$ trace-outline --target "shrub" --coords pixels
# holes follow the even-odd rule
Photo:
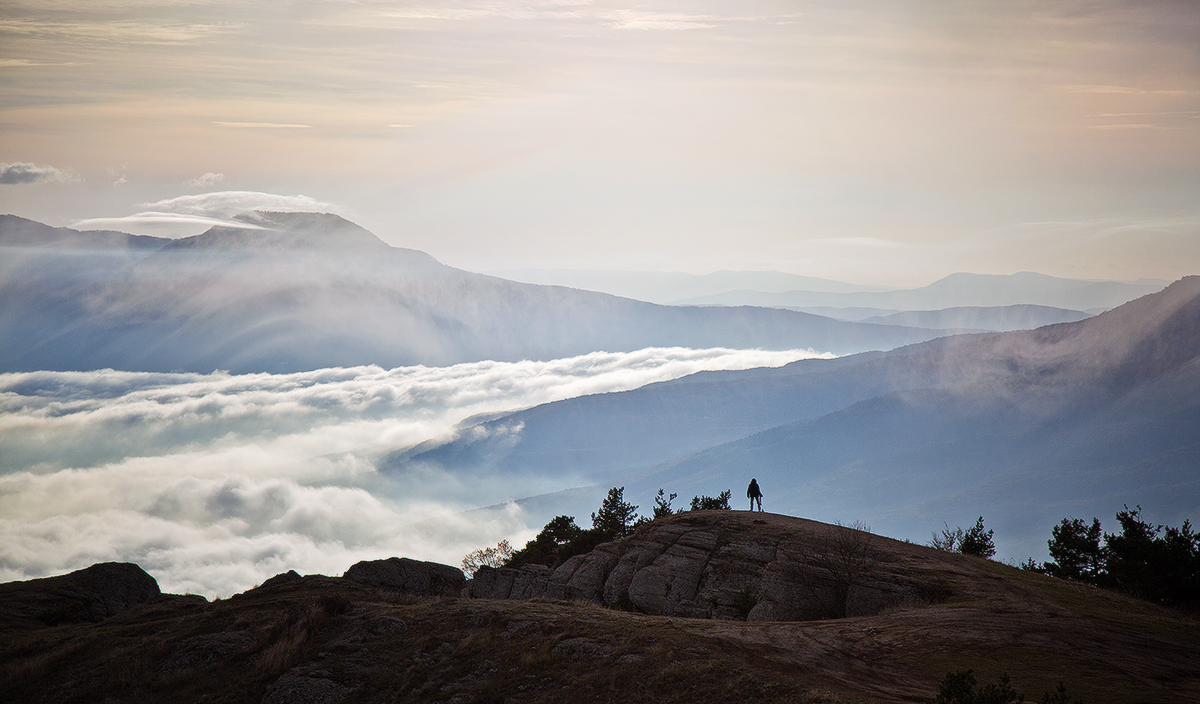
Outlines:
[[[994,530],[985,530],[983,518],[981,515],[975,524],[963,534],[958,546],[958,552],[968,555],[990,558],[995,555],[996,550],[993,540]]]
[[[959,527],[954,530],[949,529],[948,525],[944,523],[944,527],[940,535],[936,532],[931,533],[931,539],[929,546],[940,550],[951,551],[955,551],[960,543],[963,536],[963,529]]]
[[[671,502],[677,497],[677,493],[671,493],[669,497],[665,495],[664,490],[660,488],[654,500],[655,504],[653,511],[652,520],[673,515],[675,512],[671,506]]]
[[[489,547],[475,550],[467,554],[462,561],[462,570],[470,578],[481,566],[498,567],[505,565],[513,557],[513,551],[507,540],[502,540],[494,547]]]
[[[947,673],[939,684],[938,693],[928,704],[1013,704],[1025,701],[1025,696],[1014,689],[1007,674],[1003,674],[997,683],[988,683],[976,688],[978,682],[972,670],[968,669]],[[1067,694],[1065,685],[1060,682],[1054,693],[1045,692],[1039,704],[1082,704],[1082,700],[1070,698]]]
[[[731,510],[729,503],[731,496],[731,490],[726,490],[716,497],[702,496],[694,496],[691,502],[690,510]]]
[[[559,515],[547,523],[539,534],[523,548],[515,553],[505,562],[505,566],[516,567],[526,564],[539,564],[552,567],[566,559],[562,554],[563,548],[576,539],[584,531],[575,524],[573,516]]]
[[[973,527],[965,531],[961,527],[951,530],[946,526],[940,534],[933,532],[930,546],[941,550],[954,551],[964,554],[990,558],[995,555],[996,550],[993,540],[994,531],[985,529],[982,515]]]
[[[1024,701],[1024,696],[1012,688],[1008,674],[1002,675],[998,683],[988,683],[976,689],[977,679],[971,669],[947,673],[939,684],[938,693],[928,704],[1011,704]]]

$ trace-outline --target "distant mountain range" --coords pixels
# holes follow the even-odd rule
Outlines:
[[[362,228],[333,214],[257,213],[191,238],[168,240],[65,230],[10,216],[0,219],[0,239],[6,263],[0,279],[0,371],[97,369],[274,372],[369,364],[390,367],[415,364],[444,365],[465,361],[561,358],[600,350],[624,351],[661,346],[804,349],[841,354],[893,347],[939,336],[942,331],[841,321],[799,312],[751,307],[718,308],[662,306],[590,291],[518,283],[447,267],[421,251],[390,247]]]
[[[847,308],[860,307],[887,309],[898,311],[921,311],[967,306],[1038,305],[1084,311],[1109,309],[1143,295],[1161,290],[1166,282],[1145,279],[1137,282],[1093,281],[1066,279],[1028,272],[1021,272],[1010,275],[988,275],[961,273],[949,275],[927,286],[914,289],[889,291],[831,292],[800,290],[781,292],[737,290],[676,301],[680,305],[748,305],[800,309],[822,306]]]
[[[676,305],[748,305],[794,309],[841,319],[856,320],[903,311],[927,311],[953,307],[999,307],[1018,305],[1064,308],[1094,314],[1167,286],[1167,281],[1144,279],[1132,282],[1074,280],[1026,272],[1010,275],[952,274],[922,288],[901,290],[877,286],[868,286],[771,271],[720,271],[705,275],[667,272],[543,269],[513,269],[488,272],[522,282],[566,286],[604,292],[652,302]]]
[[[1049,528],[1066,516],[1108,519],[1125,503],[1142,505],[1157,520],[1179,524],[1200,506],[1200,290],[1200,277],[1188,277],[1162,290],[1086,320],[1012,333],[954,336],[882,353],[867,353],[831,360],[803,360],[778,369],[703,373],[626,392],[571,399],[489,419],[450,443],[398,453],[379,461],[385,472],[429,462],[459,473],[560,473],[597,489],[526,502],[534,514],[578,513],[595,504],[603,487],[626,484],[628,499],[646,504],[657,487],[687,497],[733,489],[735,500],[752,476],[762,484],[769,510],[829,520],[864,520],[886,534],[924,539],[945,521],[967,525],[979,515],[990,516],[1003,553],[1043,556]]]
[[[879,292],[892,290],[888,287],[863,285],[774,271],[720,271],[702,275],[696,275],[680,272],[653,272],[609,270],[543,269],[524,268],[490,271],[486,273],[516,281],[546,285],[557,285],[596,291],[662,304],[673,304],[681,300],[717,295],[732,291],[751,290],[760,292],[781,293],[799,290],[830,293]]]

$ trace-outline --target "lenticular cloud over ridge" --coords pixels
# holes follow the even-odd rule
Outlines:
[[[0,582],[56,574],[107,560],[135,561],[157,576],[165,591],[225,595],[248,588],[283,570],[339,574],[355,561],[397,555],[455,563],[466,551],[505,538],[524,539],[531,535],[517,506],[464,520],[462,510],[568,487],[571,477],[525,478],[518,484],[418,470],[404,476],[380,476],[371,458],[380,453],[451,435],[464,418],[588,394],[623,390],[700,371],[773,366],[819,355],[806,351],[653,348],[627,353],[595,353],[551,361],[479,362],[444,367],[336,368],[289,374],[93,372],[29,372],[0,376]]]

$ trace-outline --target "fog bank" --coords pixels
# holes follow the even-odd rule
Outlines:
[[[810,351],[767,352],[755,350],[652,348],[629,353],[600,352],[552,361],[480,362],[443,367],[333,368],[293,374],[174,374],[112,371],[0,374],[0,582],[56,574],[108,560],[137,562],[157,577],[164,591],[224,595],[242,591],[283,570],[339,574],[357,560],[400,555],[455,564],[466,551],[505,538],[526,540],[538,526],[526,526],[520,508],[463,518],[462,510],[571,486],[572,476],[507,478],[503,481],[428,472],[382,478],[372,462],[377,454],[447,435],[465,418],[587,394],[624,390],[700,371],[775,366],[819,354]]]

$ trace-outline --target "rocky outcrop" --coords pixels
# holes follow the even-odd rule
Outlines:
[[[646,524],[628,538],[601,545],[588,554],[574,556],[555,569],[529,565],[518,568],[481,568],[463,592],[471,597],[498,599],[585,599],[650,614],[705,618],[782,621],[878,614],[883,608],[926,601],[939,590],[922,572],[912,546],[850,528],[777,515],[727,511],[690,512]]]
[[[407,558],[392,557],[384,560],[366,561],[357,563],[348,569],[344,575],[345,579],[369,586],[386,587],[410,594],[428,596],[460,596],[466,580],[464,575],[459,569],[438,563],[417,561]]]
[[[35,622],[48,625],[77,622],[94,622],[120,614],[138,605],[158,599],[162,596],[157,581],[134,563],[99,563],[65,575],[8,583],[0,585],[0,622],[8,623]]]
[[[268,590],[280,588],[303,582],[303,577],[293,569],[288,571],[278,574],[266,580],[254,590]]]

